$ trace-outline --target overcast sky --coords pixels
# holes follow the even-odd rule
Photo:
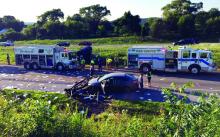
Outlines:
[[[136,14],[140,15],[141,18],[152,17],[160,17],[162,14],[161,8],[167,4],[171,2],[171,0],[0,0],[1,4],[0,11],[0,17],[4,16],[5,15],[12,15],[19,19],[20,20],[27,22],[35,22],[37,19],[37,17],[46,11],[57,8],[59,8],[64,12],[65,16],[72,15],[78,12],[81,7],[89,6],[95,4],[99,4],[103,6],[107,6],[107,7],[111,12],[111,16],[108,17],[109,21],[117,18],[123,15],[124,12],[130,10],[132,14]],[[215,7],[220,9],[220,0],[192,0],[192,1],[196,2],[200,2],[202,1],[204,4],[204,10],[208,10],[211,8]]]

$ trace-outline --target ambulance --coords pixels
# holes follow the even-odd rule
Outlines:
[[[66,49],[66,48],[55,45],[32,45],[34,46],[30,46],[16,47],[14,48],[15,58],[16,65],[23,65],[25,69],[31,69],[36,70],[42,68],[47,68],[56,69],[60,71],[67,69],[76,69],[79,67],[77,61],[76,54],[73,52]]]
[[[194,74],[197,74],[203,71],[204,72],[212,72],[217,70],[217,66],[216,65],[213,61],[213,54],[211,51],[205,50],[198,50],[190,48],[186,46],[180,46],[178,50],[170,50],[162,46],[135,46],[133,47],[128,49],[128,67],[131,68],[137,68],[144,73],[151,69],[152,70],[159,70],[168,72],[187,71],[188,71]]]

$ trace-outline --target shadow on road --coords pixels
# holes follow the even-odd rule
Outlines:
[[[153,75],[155,75],[166,78],[173,77],[180,78],[191,79],[196,80],[200,80],[211,81],[220,82],[220,73],[216,72],[209,72],[211,73],[205,72],[200,72],[202,73],[195,75],[197,74],[192,74],[188,72],[174,72],[176,73],[168,72],[157,71],[153,72]]]
[[[131,92],[116,92],[110,93],[107,95],[111,95],[113,99],[119,100],[132,101],[149,101],[160,102],[164,102],[165,100],[164,101],[164,96],[161,91],[152,89],[145,89],[141,91]]]

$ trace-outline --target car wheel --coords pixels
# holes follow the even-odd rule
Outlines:
[[[61,64],[58,64],[56,68],[57,68],[58,71],[63,71],[64,69],[64,68],[63,64],[59,63]]]
[[[31,64],[31,68],[35,69],[33,70],[38,70],[39,68],[38,64],[35,62]]]
[[[25,62],[24,64],[24,68],[28,70],[32,69],[31,68],[31,66],[29,62]]]

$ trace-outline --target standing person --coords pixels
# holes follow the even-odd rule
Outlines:
[[[118,68],[119,60],[117,56],[114,58],[115,68],[117,69]]]
[[[10,63],[10,56],[7,52],[7,61],[8,65],[12,65]]]
[[[94,74],[94,65],[95,63],[93,59],[92,58],[90,65],[90,76],[91,78]]]
[[[99,55],[98,60],[98,68],[99,72],[102,72],[102,59]]]
[[[85,59],[83,58],[81,58],[81,64],[80,62],[81,67],[82,72],[85,68]]]
[[[112,59],[110,58],[108,58],[107,61],[107,67],[110,68],[111,68],[112,63]]]
[[[143,73],[140,73],[139,80],[139,87],[142,91],[144,86]]]
[[[151,83],[152,71],[150,70],[148,70],[147,75],[148,83],[148,87],[151,87]]]

